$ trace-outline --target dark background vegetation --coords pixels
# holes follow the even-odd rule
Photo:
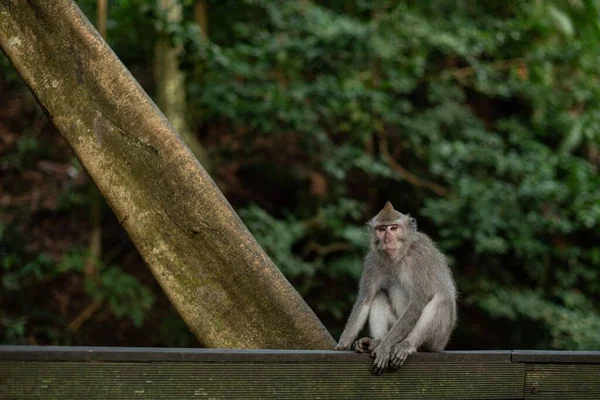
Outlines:
[[[202,36],[193,12],[199,1],[183,1],[184,15],[180,23],[169,23],[151,0],[110,0],[107,41],[149,94],[154,94],[153,53],[158,37],[185,46],[179,69],[186,73],[187,116],[191,129],[209,155],[211,175],[269,255],[290,280],[337,339],[352,304],[367,242],[364,224],[388,199],[400,210],[416,217],[421,230],[433,237],[450,258],[460,293],[459,322],[450,349],[510,349],[514,348],[600,350],[600,203],[598,167],[600,163],[600,3],[594,0],[550,1],[319,1],[206,0],[207,39]],[[194,346],[198,344],[177,315],[84,171],[4,56],[0,59],[0,344],[30,344],[150,346]],[[96,20],[95,0],[77,1],[90,20]],[[91,238],[94,231],[101,233],[101,251],[94,257]]]

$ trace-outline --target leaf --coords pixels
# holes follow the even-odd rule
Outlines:
[[[573,37],[575,30],[570,16],[566,13],[553,5],[548,5],[548,13],[550,17],[553,21],[556,26],[565,36],[569,37]]]
[[[581,117],[574,120],[571,128],[567,134],[563,139],[559,146],[559,153],[566,154],[570,153],[580,145],[582,141],[583,137],[583,126]]]

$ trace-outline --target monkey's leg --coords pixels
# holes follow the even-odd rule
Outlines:
[[[378,293],[375,297],[372,304],[369,316],[369,329],[372,338],[366,337],[362,338],[355,342],[354,346],[357,352],[372,352],[380,343],[382,338],[386,335],[390,328],[394,323],[396,318],[389,299],[386,293]]]
[[[381,331],[385,331],[384,337],[396,323],[398,320],[398,315],[403,315],[406,309],[406,294],[396,285],[392,285],[389,289],[386,296],[387,304],[391,307],[391,311],[386,308],[381,312],[388,315],[386,327],[380,327]],[[381,340],[371,340],[368,351],[371,352],[380,344]],[[374,338],[376,333],[372,332]]]
[[[431,332],[431,337],[424,344],[427,351],[440,352],[444,350],[450,338],[451,334],[456,322],[456,306],[455,302],[447,300],[448,301],[441,301],[437,311],[437,329]]]
[[[380,292],[374,298],[369,316],[369,329],[372,338],[379,341],[383,339],[388,332],[390,327],[395,323],[396,317],[393,311],[389,298],[386,293]]]
[[[389,290],[389,298],[392,308],[394,314],[392,318],[388,321],[389,325],[387,330],[388,332],[395,325],[398,320],[398,316],[404,315],[407,307],[407,297],[405,292],[397,285],[392,285]]]
[[[409,354],[416,352],[417,348],[426,342],[429,342],[435,335],[442,334],[449,336],[448,332],[451,331],[453,324],[449,317],[454,315],[451,307],[453,303],[445,299],[440,295],[435,295],[425,307],[422,312],[415,326],[403,341],[395,345],[392,350],[392,354],[390,364],[391,368],[397,368],[404,362]]]
[[[339,351],[348,349],[364,325],[369,315],[372,301],[374,295],[370,293],[366,293],[363,284],[361,283],[356,303],[354,305],[338,344],[332,349]]]

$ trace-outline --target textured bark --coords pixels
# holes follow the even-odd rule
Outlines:
[[[0,45],[97,185],[154,275],[199,340],[209,347],[267,348],[300,348],[317,349],[330,348],[334,341],[307,305],[264,253],[202,167],[193,156],[164,117],[71,0],[0,0]]]

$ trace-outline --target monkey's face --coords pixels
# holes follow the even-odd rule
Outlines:
[[[391,256],[397,253],[403,246],[407,240],[406,230],[400,224],[393,224],[389,225],[379,225],[374,228],[374,243],[376,250],[387,254]]]

